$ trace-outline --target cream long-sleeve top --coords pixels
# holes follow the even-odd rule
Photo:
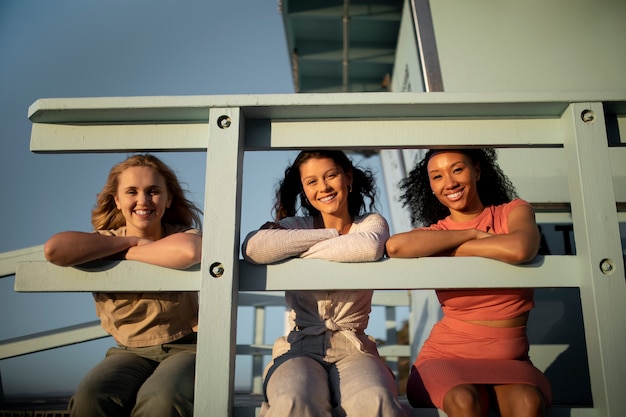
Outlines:
[[[340,235],[335,228],[314,229],[314,217],[290,217],[277,222],[281,228],[257,230],[248,234],[243,244],[243,255],[245,260],[257,264],[269,264],[293,257],[328,260],[338,262],[366,262],[375,261],[383,257],[385,244],[389,236],[389,228],[386,220],[379,214],[373,213],[355,217],[348,234]],[[291,331],[288,337],[289,342],[293,343],[308,335],[318,335],[328,331],[343,331],[357,346],[361,344],[355,334],[363,334],[367,326],[371,309],[372,290],[348,291],[286,291],[285,298],[290,311],[289,319]]]

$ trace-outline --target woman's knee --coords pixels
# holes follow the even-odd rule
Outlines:
[[[134,398],[129,398],[102,391],[99,386],[83,384],[74,394],[70,400],[69,407],[71,417],[75,416],[80,417],[89,415],[94,417],[114,415],[123,416],[128,416],[134,404]]]
[[[466,384],[454,387],[445,394],[443,404],[445,412],[450,415],[456,415],[460,413],[463,415],[469,415],[482,416],[488,408],[488,395],[485,390],[475,385]]]
[[[270,398],[268,403],[270,412],[266,415],[270,416],[274,415],[279,416],[291,415],[296,416],[331,416],[332,407],[329,401],[325,401],[324,398],[316,398],[311,395],[299,395],[284,391]]]
[[[168,391],[164,391],[162,395],[156,395],[153,391],[151,394],[138,396],[136,404],[131,414],[132,417],[189,417],[193,416],[193,399],[176,392]]]
[[[374,417],[381,416],[406,417],[406,412],[397,399],[395,391],[381,385],[371,385],[349,398],[342,398],[339,407],[344,411],[347,416],[360,416],[365,417],[370,416]]]
[[[332,409],[330,392],[328,384],[328,377],[326,372],[320,364],[307,358],[296,357],[278,363],[266,377],[265,384],[265,394],[267,399],[266,416],[282,416],[286,415],[303,416],[329,416]]]
[[[108,373],[99,371],[101,367],[96,367],[88,373],[78,386],[76,391],[70,400],[69,407],[71,416],[102,416],[117,415],[122,416],[129,415],[131,410],[135,403],[135,396],[136,392],[130,387],[124,387],[116,381],[110,378]]]
[[[500,412],[503,417],[528,416],[539,417],[544,415],[545,407],[545,401],[543,393],[536,387],[530,385],[520,384],[516,384],[502,387],[496,387],[495,391]]]
[[[194,384],[193,377],[190,379],[181,378],[177,379],[178,383],[160,383],[149,378],[137,393],[136,404],[131,415],[134,417],[139,417],[144,416],[148,417],[193,416],[194,390]]]

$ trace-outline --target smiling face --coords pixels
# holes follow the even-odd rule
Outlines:
[[[300,165],[300,176],[303,189],[305,194],[311,205],[321,213],[324,223],[328,226],[327,219],[333,218],[349,219],[350,215],[348,209],[348,189],[352,182],[352,175],[350,172],[346,173],[333,159],[327,158],[311,158]]]
[[[165,180],[156,170],[150,167],[141,166],[127,168],[118,176],[118,186],[115,198],[116,207],[121,211],[126,221],[127,235],[144,237],[154,240],[161,238],[161,221],[166,209],[171,205],[171,197],[168,192]]]
[[[480,177],[480,167],[472,162],[470,157],[460,152],[442,152],[434,154],[429,161],[427,167],[430,186],[437,199],[450,210],[451,218],[456,221],[466,221],[479,214],[484,208],[480,200],[477,190],[477,182]]]

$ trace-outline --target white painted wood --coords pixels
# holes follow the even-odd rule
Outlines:
[[[231,415],[233,402],[238,292],[241,188],[243,165],[243,136],[244,120],[239,108],[216,108],[210,110],[203,229],[203,254],[201,272],[200,309],[197,352],[196,395],[194,403],[194,415],[222,417]]]
[[[517,266],[478,257],[451,258],[388,259],[366,263],[341,263],[312,259],[293,259],[273,265],[253,265],[238,259],[239,280],[238,289],[245,292],[264,291],[342,289],[362,289],[393,290],[447,288],[534,287],[577,287],[584,278],[581,266],[575,256],[542,256],[527,265]],[[130,261],[106,263],[103,270],[96,269],[89,271],[76,268],[59,267],[43,261],[18,263],[14,290],[21,292],[79,292],[102,291],[126,292],[143,291],[198,291],[205,277],[197,270],[176,270]],[[392,298],[391,294],[383,295],[376,291],[374,298],[375,303],[380,297]],[[219,260],[219,255],[208,258],[209,263]],[[302,278],[294,281],[294,275]],[[123,277],[134,276],[132,280]],[[338,285],[338,276],[342,279]],[[506,275],[506,281],[501,280]],[[404,301],[405,295],[400,296]]]
[[[598,103],[578,103],[570,106],[563,116],[564,131],[566,140],[565,152],[570,172],[570,191],[577,251],[583,278],[580,284],[580,289],[589,361],[589,368],[594,406],[607,416],[616,417],[623,416],[626,409],[626,398],[623,394],[623,389],[626,384],[626,363],[623,358],[626,341],[626,327],[622,324],[626,318],[626,287],[624,283],[625,276],[610,168],[607,163],[609,156],[602,105]],[[611,259],[612,269],[603,274],[601,266],[604,259]],[[587,112],[594,112],[594,121],[586,124],[581,116]]]
[[[207,148],[206,122],[204,123],[140,124],[75,125],[37,123],[33,125],[31,136],[31,150],[39,152],[103,151],[111,151],[123,149],[130,150],[158,151],[166,149],[171,151],[202,150]]]
[[[0,341],[0,360],[32,353],[82,342],[103,338],[110,336],[102,328],[99,321],[93,321],[72,326],[61,328],[17,338]]]
[[[154,291],[198,291],[200,287],[199,267],[195,267],[185,270],[178,270],[160,267],[134,261],[95,263],[90,268],[68,267],[62,267],[43,261],[18,262],[14,290],[20,292],[93,292],[97,291],[132,292],[147,290]]]
[[[63,136],[58,129],[59,150],[46,141],[46,135],[54,133],[56,124],[73,125],[67,130],[84,142],[70,149],[92,152],[140,149],[150,131],[166,132],[166,125],[208,124],[208,138],[199,126],[181,126],[181,138],[170,145],[176,150],[207,146],[207,171],[203,250],[204,256],[200,271],[160,271],[164,281],[125,283],[115,275],[150,267],[125,261],[106,271],[83,273],[72,268],[63,269],[63,277],[56,271],[43,279],[30,274],[50,273],[49,267],[33,262],[17,268],[16,287],[26,291],[49,290],[85,291],[124,288],[129,291],[149,288],[201,290],[201,303],[196,390],[201,393],[196,402],[196,415],[229,416],[232,412],[237,297],[239,290],[254,291],[297,289],[368,288],[396,290],[408,288],[519,287],[580,287],[594,400],[594,409],[552,409],[548,416],[581,416],[618,417],[626,408],[620,389],[626,385],[623,356],[625,307],[624,271],[613,189],[614,157],[606,145],[602,105],[615,114],[626,114],[626,96],[621,92],[602,94],[532,94],[364,93],[305,95],[69,99],[48,99],[35,102],[29,112],[33,125],[32,150],[36,152],[64,152]],[[486,144],[509,147],[564,147],[578,254],[574,256],[546,256],[527,266],[513,266],[480,258],[429,258],[406,260],[389,260],[364,264],[345,264],[311,260],[294,260],[271,266],[254,266],[238,260],[242,154],[245,149],[300,148],[310,146],[329,146],[347,149],[444,146],[453,144],[471,146]],[[593,124],[581,123],[580,114],[587,107],[597,114]],[[604,257],[613,260],[615,271],[605,275],[598,267]],[[222,278],[212,278],[209,267],[216,261],[225,265]],[[221,130],[216,121],[223,115],[231,116],[232,126]],[[116,137],[106,145],[93,146],[103,138],[106,130]],[[176,275],[182,278],[171,285],[164,282]],[[292,281],[294,274],[305,279]]]
[[[317,121],[276,121],[271,123],[272,135],[271,147],[295,147],[303,148],[312,147],[333,147],[340,143],[344,146],[369,149],[385,147],[400,148],[415,146],[429,147],[446,146],[503,146],[524,145],[555,146],[563,143],[560,133],[559,119],[528,119],[518,118],[489,120],[456,118],[431,120],[427,118],[415,120],[343,120]]]
[[[254,316],[252,329],[253,331],[252,337],[254,345],[261,345],[264,343],[265,331],[265,326],[266,316],[264,307],[254,307]],[[253,393],[263,393],[263,356],[257,355],[252,358],[252,384],[251,388]],[[271,354],[271,345],[269,350],[266,354]]]
[[[347,119],[352,118],[365,119],[436,117],[478,117],[493,118],[510,116],[519,117],[559,117],[571,102],[606,102],[619,114],[626,114],[623,91],[598,93],[570,93],[562,92],[540,93],[492,93],[488,94],[470,93],[355,93],[200,96],[105,97],[85,98],[55,98],[39,99],[29,107],[28,116],[32,123],[77,123],[85,125],[102,123],[199,122],[208,121],[208,113],[211,108],[240,108],[246,120],[259,119],[278,120]],[[382,142],[394,138],[381,138]]]
[[[393,234],[410,230],[411,226],[410,215],[408,211],[399,204],[401,193],[398,184],[407,175],[407,169],[402,154],[402,150],[396,149],[385,149],[379,151],[383,175],[383,179],[387,195],[390,217],[388,220],[390,227],[390,232]]]
[[[500,262],[477,257],[453,258],[385,259],[377,262],[365,263],[336,263],[313,259],[301,260],[297,259],[266,266],[254,265],[244,262],[240,263],[240,287],[250,291],[273,290],[306,290],[331,288],[340,289],[406,289],[459,288],[525,287],[577,287],[582,277],[576,256],[546,256],[537,258],[535,263],[522,266],[515,266]],[[299,280],[294,280],[293,276],[298,276]]]
[[[618,116],[617,119],[618,128],[620,132],[626,132],[626,116],[622,115],[623,116]],[[621,135],[620,140],[621,143],[626,143],[626,139],[625,135]]]
[[[16,265],[20,262],[35,260],[40,261],[44,261],[45,259],[43,253],[43,245],[12,251],[6,252],[0,254],[0,278],[7,276],[14,275],[16,271]]]

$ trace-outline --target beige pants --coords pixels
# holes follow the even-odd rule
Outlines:
[[[378,355],[375,343],[365,335],[358,335],[364,348],[360,349],[342,333],[329,331],[324,334],[316,336],[307,336],[292,345],[284,338],[278,339],[273,350],[282,353],[269,364],[266,373],[264,388],[266,399],[262,406],[260,417],[277,417],[296,416],[301,417],[336,416],[359,417],[404,417],[408,415],[398,401],[396,383],[392,373],[385,363]]]

